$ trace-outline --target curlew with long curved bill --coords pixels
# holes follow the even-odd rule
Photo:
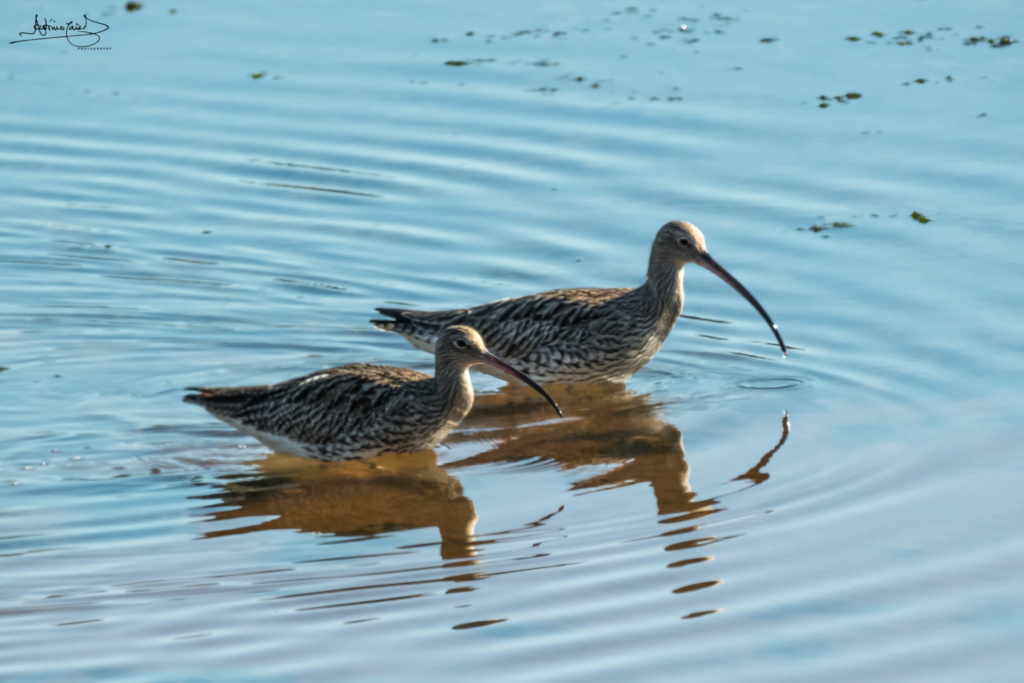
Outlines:
[[[380,313],[392,319],[370,321],[380,330],[398,332],[417,348],[434,353],[438,333],[447,326],[457,324],[471,325],[487,338],[491,347],[510,363],[542,382],[577,383],[624,382],[654,357],[674,327],[683,307],[683,267],[693,262],[720,277],[748,301],[768,323],[784,355],[787,350],[775,324],[754,296],[708,254],[704,237],[700,230],[688,222],[674,221],[661,226],[651,248],[646,281],[638,288],[604,288],[564,289],[497,301],[472,308],[441,311],[424,311],[378,308]]]
[[[517,378],[541,393],[561,417],[560,408],[538,383],[489,352],[476,330],[462,325],[444,328],[436,343],[435,373],[433,377],[411,369],[368,364],[348,364],[275,384],[232,388],[189,388],[199,393],[186,395],[182,400],[205,407],[213,416],[279,452],[328,461],[360,459],[386,452],[412,452],[428,449],[438,444],[472,409],[474,394],[468,371],[472,365],[485,364]]]

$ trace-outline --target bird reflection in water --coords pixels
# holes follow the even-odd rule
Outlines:
[[[717,499],[701,499],[691,490],[680,430],[662,419],[660,406],[645,395],[638,395],[617,386],[553,385],[548,389],[567,410],[567,420],[551,421],[547,404],[533,399],[525,386],[507,385],[496,393],[479,395],[472,413],[446,442],[454,446],[464,445],[477,454],[439,466],[435,451],[379,456],[366,462],[323,463],[276,454],[259,462],[260,476],[225,482],[223,490],[212,497],[233,508],[213,513],[212,520],[240,520],[256,517],[266,520],[252,525],[208,532],[207,538],[268,529],[285,529],[357,537],[409,529],[437,527],[440,535],[440,555],[443,560],[472,560],[481,541],[473,536],[478,515],[454,473],[475,465],[544,459],[565,470],[600,467],[603,471],[577,479],[571,487],[578,492],[647,483],[653,491],[660,523],[672,527],[661,535],[674,538],[700,530],[693,521],[717,512]],[[782,438],[747,471],[734,478],[754,486],[768,479],[766,466],[788,437],[788,422],[784,418]],[[667,552],[696,548],[715,542],[716,538],[695,538],[668,544]],[[669,564],[673,567],[705,561],[711,557],[692,557]],[[676,592],[695,590],[706,585],[680,587]],[[543,519],[526,526],[544,524]]]
[[[567,470],[588,466],[606,466],[603,472],[574,481],[573,488],[579,492],[647,483],[653,491],[660,523],[669,528],[658,535],[668,541],[664,551],[687,555],[667,564],[670,571],[714,559],[702,549],[727,538],[702,534],[696,520],[721,511],[718,498],[699,498],[689,485],[689,467],[685,458],[680,430],[660,418],[660,407],[647,396],[633,394],[619,386],[548,386],[549,391],[562,406],[567,406],[566,419],[554,424],[543,412],[543,406],[525,394],[525,387],[507,386],[499,393],[478,398],[475,410],[462,425],[462,430],[448,441],[486,439],[494,444],[490,450],[448,465],[451,470],[478,464],[547,458]],[[732,479],[749,483],[748,489],[769,479],[766,467],[789,437],[789,416],[782,416],[782,432],[776,444],[748,469]],[[674,594],[691,593],[720,584],[721,578],[687,583],[672,590]],[[716,613],[718,608],[687,613],[683,618],[693,618]]]
[[[600,474],[576,481],[572,487],[576,490],[647,483],[653,489],[659,515],[706,510],[710,513],[713,500],[698,501],[689,486],[689,467],[686,463],[681,431],[661,418],[660,405],[651,401],[649,396],[635,394],[618,385],[548,385],[549,393],[568,408],[565,412],[566,419],[555,422],[548,419],[541,404],[528,395],[526,386],[506,385],[498,393],[478,396],[474,410],[447,443],[485,440],[493,446],[487,451],[447,465],[451,470],[473,465],[542,458],[554,461],[566,470],[587,466],[611,466]],[[758,485],[770,477],[764,470],[788,437],[789,421],[784,417],[782,438],[755,465],[734,479]]]
[[[228,483],[216,497],[236,508],[213,513],[212,520],[243,519],[253,517],[273,517],[259,524],[205,533],[206,538],[273,529],[294,529],[309,532],[361,537],[415,528],[436,527],[441,534],[440,553],[443,559],[469,558],[476,554],[471,543],[477,518],[473,502],[464,495],[461,483],[438,465],[435,451],[426,451],[410,454],[381,455],[370,461],[324,463],[287,456],[274,455],[259,463],[261,476]]]

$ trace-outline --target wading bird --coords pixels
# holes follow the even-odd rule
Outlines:
[[[543,395],[561,417],[561,412],[554,400],[534,380],[489,352],[480,335],[470,327],[458,325],[442,330],[436,344],[435,373],[433,377],[411,369],[368,364],[350,364],[328,369],[276,384],[230,388],[188,388],[199,393],[185,395],[183,401],[205,407],[213,416],[279,452],[328,461],[360,459],[386,452],[410,452],[428,449],[438,444],[470,411],[474,397],[468,370],[472,365],[485,364],[517,378]]]
[[[689,222],[674,221],[661,226],[651,248],[646,281],[637,288],[598,288],[562,289],[498,301],[466,309],[439,311],[424,311],[380,308],[376,310],[391,319],[370,321],[380,330],[398,332],[417,348],[434,353],[439,332],[450,325],[469,325],[481,332],[498,355],[541,382],[578,383],[624,382],[654,357],[677,322],[683,306],[683,267],[692,262],[719,276],[754,306],[771,328],[784,355],[787,350],[775,324],[753,295],[708,254],[703,233]]]

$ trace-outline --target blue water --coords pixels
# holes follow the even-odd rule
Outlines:
[[[943,1],[842,7],[798,2],[627,5],[607,3],[321,5],[303,8],[274,4],[100,6],[7,4],[0,13],[0,293],[0,677],[4,680],[293,680],[322,677],[584,680],[1018,680],[1024,632],[1020,409],[1024,391],[1020,199],[1024,185],[1024,45],[989,43],[1024,38],[1020,3]],[[558,422],[535,394],[478,376],[478,407],[434,456],[384,457],[376,466],[315,464],[270,452],[181,400],[183,386],[270,383],[343,362],[379,362],[430,371],[431,358],[367,324],[375,306],[451,308],[560,287],[639,285],[656,228],[678,218],[702,227],[712,255],[752,291],[776,321],[792,353],[783,360],[760,316],[705,270],[687,269],[685,316],[656,358],[618,393],[551,387],[568,418]],[[8,44],[40,19],[76,20],[83,13],[110,26],[92,51],[56,39]]]

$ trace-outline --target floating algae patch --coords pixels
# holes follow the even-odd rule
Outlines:
[[[896,31],[889,34],[889,43],[901,46],[909,46],[932,40],[943,40],[942,32],[948,32],[953,31],[953,27],[945,26],[937,28],[932,31],[918,31],[907,29]],[[998,37],[978,36],[969,36],[963,40],[963,45],[970,46],[981,44],[987,44],[991,47],[996,48],[1008,47],[1020,41],[1009,35],[1003,35]],[[886,37],[886,33],[877,30],[870,33],[871,37],[880,39]],[[845,40],[852,42],[858,42],[862,40],[859,36],[846,36]],[[868,40],[868,44],[877,44],[876,40]],[[979,26],[975,28],[983,28]]]
[[[896,45],[903,46],[908,46],[936,38],[931,31],[921,32],[907,29],[891,32],[889,42]],[[871,40],[885,38],[887,34],[882,31],[876,30],[871,32],[866,42],[869,44],[877,44],[878,40]],[[863,38],[855,36],[846,36],[844,39],[851,42],[860,42]],[[948,27],[943,27],[935,30],[938,31],[947,31],[952,30]]]
[[[998,38],[989,38],[981,36],[970,37],[964,40],[964,45],[975,45],[981,43],[987,43],[994,48],[1008,47],[1018,41],[1007,35],[1005,35]]]
[[[819,107],[821,108],[825,108],[829,107],[829,102],[834,101],[838,103],[847,104],[851,101],[862,98],[862,94],[855,92],[849,92],[845,94],[832,97],[821,95],[818,99],[820,100]]]
[[[911,30],[905,30],[900,32],[895,39],[896,43],[901,46],[911,45],[912,43],[911,37],[915,32]],[[924,39],[924,35],[918,38],[918,42]]]
[[[932,220],[921,213],[917,211],[912,211],[911,218],[922,224],[926,224]]]
[[[490,58],[477,58],[479,59],[459,60],[450,60],[445,62],[445,66],[454,66],[459,67],[474,64],[493,62],[497,60]]]
[[[799,231],[809,231],[815,233],[819,233],[836,229],[843,229],[855,227],[855,225],[851,223],[840,221],[836,221],[831,223],[824,223],[820,225],[816,224],[806,228],[802,227],[796,229]]]
[[[929,82],[927,78],[918,78],[911,81],[902,83],[903,86],[910,86],[914,84],[918,84],[922,85]],[[938,84],[944,81],[948,83],[953,82],[954,78],[950,75],[947,75],[943,78],[934,80],[932,84]]]

